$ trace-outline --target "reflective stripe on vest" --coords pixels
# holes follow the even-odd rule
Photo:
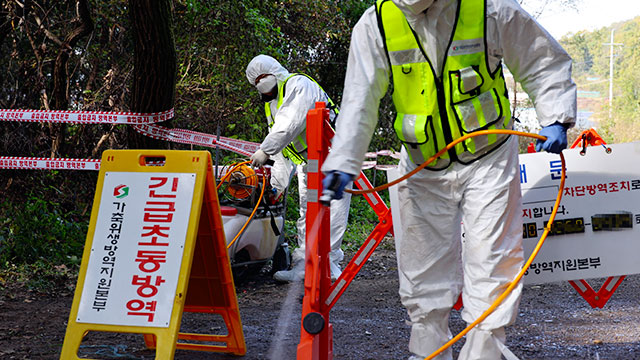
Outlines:
[[[287,158],[291,160],[294,164],[298,165],[306,163],[306,156],[303,154],[307,151],[306,136],[306,131],[296,136],[296,138],[282,150],[282,154]],[[278,98],[276,107],[279,109],[281,107],[285,94],[287,81],[294,76],[300,75],[306,77],[317,85],[324,92],[321,86],[310,76],[302,73],[293,73],[282,82],[278,84]],[[270,129],[273,125],[274,121],[271,111],[270,104],[268,101],[265,105],[265,113],[268,123]],[[328,108],[334,111],[335,115],[338,113],[337,108],[327,94]]]
[[[392,97],[397,114],[394,124],[395,132],[404,145],[412,162],[421,164],[453,141],[471,132],[490,129],[511,129],[513,125],[507,91],[501,64],[494,73],[490,73],[486,51],[485,30],[485,0],[458,0],[458,8],[454,30],[446,50],[447,54],[441,74],[437,75],[417,36],[408,24],[402,12],[390,0],[378,0],[376,5],[379,27],[384,39],[392,74],[393,90]],[[453,161],[467,164],[487,154],[505,142],[509,135],[492,135],[469,138],[430,164],[430,169],[444,169]]]

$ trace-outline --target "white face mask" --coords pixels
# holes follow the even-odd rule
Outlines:
[[[434,0],[392,0],[400,9],[405,9],[409,11],[415,15],[417,15],[423,12],[430,6],[433,4]]]
[[[265,94],[271,92],[277,85],[277,80],[275,76],[270,74],[260,79],[258,83],[255,85],[257,89],[261,94]]]

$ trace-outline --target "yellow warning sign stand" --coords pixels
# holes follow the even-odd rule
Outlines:
[[[77,353],[84,336],[90,331],[143,334],[147,346],[156,349],[156,359],[173,359],[176,348],[245,355],[246,349],[234,286],[209,152],[203,151],[128,150],[107,150],[103,155],[82,262],[60,359],[80,359]],[[227,328],[226,335],[179,333],[183,312],[196,312],[221,315]],[[189,339],[200,343],[188,343]]]

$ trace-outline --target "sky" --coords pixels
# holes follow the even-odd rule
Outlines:
[[[546,30],[558,39],[570,32],[576,32],[582,30],[593,30],[608,26],[615,22],[628,20],[640,15],[640,1],[636,0],[582,0],[578,10],[570,10],[558,11],[554,9],[542,13],[538,20]],[[532,13],[534,9],[527,6],[525,1],[524,9]]]

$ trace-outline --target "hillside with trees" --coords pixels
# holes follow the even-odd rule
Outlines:
[[[579,106],[594,111],[593,118],[599,133],[610,143],[620,143],[640,140],[640,16],[628,21],[619,23],[593,31],[583,31],[563,37],[560,42],[574,59],[573,76],[578,86]],[[610,80],[613,84],[613,101],[609,103],[609,92]],[[611,36],[612,30],[614,35],[613,43],[622,45],[613,45],[613,59],[611,55]],[[613,60],[613,75],[610,79],[610,60]],[[592,99],[591,103],[584,99]]]

